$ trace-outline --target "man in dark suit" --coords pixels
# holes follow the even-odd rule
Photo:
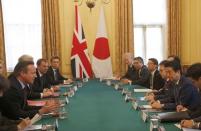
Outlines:
[[[72,82],[72,80],[64,77],[62,76],[59,70],[60,62],[60,58],[57,56],[53,56],[51,59],[51,65],[48,70],[46,74],[47,80],[50,85],[54,85],[63,84],[66,79],[68,82]]]
[[[39,59],[36,64],[37,64],[36,75],[36,77],[33,84],[33,89],[35,92],[44,93],[42,94],[44,98],[45,97],[51,96],[53,92],[50,91],[52,90],[49,90],[51,87],[47,81],[46,74],[46,73],[48,69],[48,61],[45,59]]]
[[[43,107],[39,107],[29,106],[27,103],[27,89],[29,84],[32,84],[35,77],[36,70],[34,66],[34,63],[30,61],[22,61],[24,62],[20,62],[15,66],[14,71],[13,77],[10,78],[10,87],[5,93],[3,97],[4,99],[4,106],[2,110],[2,114],[7,117],[11,119],[16,119],[25,118],[27,117],[32,118],[35,114],[39,113],[40,114],[48,113],[54,110],[59,106],[51,103],[49,103]]]
[[[149,82],[149,87],[154,90],[158,90],[162,88],[164,85],[165,81],[161,76],[158,70],[158,63],[157,59],[153,58],[150,58],[148,61],[148,69],[150,73]]]
[[[188,69],[186,73],[186,76],[190,78],[195,86],[196,86],[200,94],[201,97],[201,63],[196,63],[192,65],[191,65]],[[183,120],[182,119],[181,124],[183,127],[192,128],[201,129],[201,106],[195,111],[188,111],[189,115],[194,119],[188,120]]]
[[[131,53],[125,53],[124,55],[124,59],[125,63],[128,67],[127,66],[127,71],[125,75],[122,77],[121,76],[121,81],[124,83],[128,83],[130,80],[130,82],[135,79],[135,76],[136,72],[135,74],[136,71],[133,64],[133,54]]]
[[[151,104],[153,108],[157,108],[158,109],[162,108],[169,109],[176,109],[177,112],[183,111],[187,109],[191,111],[195,111],[199,106],[201,102],[199,93],[195,86],[194,86],[190,80],[185,77],[181,75],[181,68],[180,64],[176,61],[170,61],[165,64],[165,65],[167,76],[168,79],[174,83],[174,102],[172,103],[168,103],[162,104],[158,102],[155,102]]]
[[[5,91],[9,88],[9,84],[8,80],[4,78],[4,77],[0,75],[0,131],[17,131],[22,130],[30,124],[30,120],[29,119],[19,120],[21,121],[10,120],[3,116],[2,116],[1,112],[2,108],[4,105],[5,104],[1,102],[5,100],[3,100],[3,95]]]
[[[46,92],[37,92],[33,89],[36,88],[32,85],[34,84],[28,84],[27,87],[28,87],[27,90],[27,99],[31,100],[34,99],[38,99],[50,96],[50,93]],[[19,56],[18,62],[30,61],[33,62],[33,57],[29,55],[25,55],[27,54],[23,55],[20,57]],[[13,73],[11,73],[8,77],[8,79],[12,79],[12,77],[15,77]]]
[[[132,81],[132,85],[138,85],[149,88],[149,73],[148,69],[144,64],[144,62],[142,58],[140,57],[135,57],[134,60],[133,64],[136,71],[135,73],[136,73],[135,77]]]

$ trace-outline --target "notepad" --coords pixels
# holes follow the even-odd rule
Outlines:
[[[47,101],[37,101],[27,100],[28,105],[31,106],[44,106],[46,102]]]
[[[152,90],[150,89],[134,89],[134,92],[152,92]]]

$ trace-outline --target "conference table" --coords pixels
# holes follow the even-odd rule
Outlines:
[[[67,112],[67,119],[58,119],[58,130],[61,131],[136,131],[146,131],[150,130],[150,124],[149,119],[147,122],[143,122],[141,115],[141,111],[133,109],[131,102],[125,102],[124,95],[123,97],[121,91],[115,90],[112,86],[108,86],[105,82],[101,82],[97,79],[91,79],[87,82],[84,82],[82,87],[77,89],[78,90],[73,97],[69,98],[70,103],[64,106]],[[178,131],[181,129],[176,128],[173,123],[160,123],[160,125],[163,125],[167,131]],[[56,118],[52,117],[48,117],[40,120],[38,123],[43,124],[53,124]],[[132,85],[123,85],[123,88],[126,88],[130,90],[134,90]],[[145,95],[142,93],[133,93],[132,96],[139,97]],[[64,93],[70,87],[61,87],[61,93]],[[66,99],[63,95],[60,99]]]

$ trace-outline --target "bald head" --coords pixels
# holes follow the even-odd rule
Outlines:
[[[23,55],[18,58],[18,62],[28,61],[32,61],[33,63],[33,57],[29,55],[25,54]]]
[[[133,61],[133,54],[128,52],[126,53],[125,53],[123,57],[124,57],[125,62],[127,65],[131,65]]]

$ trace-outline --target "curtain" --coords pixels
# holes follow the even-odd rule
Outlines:
[[[59,0],[41,0],[42,10],[42,52],[43,58],[45,58],[49,60],[53,56],[61,56],[60,52],[60,30],[59,13]]]
[[[4,31],[3,20],[2,5],[1,0],[0,1],[0,60],[3,61],[4,65],[4,70],[5,68],[4,74],[5,76],[7,71],[6,70],[6,65],[5,67],[6,63],[5,49],[4,36]]]
[[[167,3],[168,7],[168,55],[175,55],[181,57],[181,9],[180,11],[181,0],[167,0],[168,4]]]
[[[126,66],[124,61],[123,56],[126,52],[129,52],[134,53],[133,47],[134,49],[133,42],[134,44],[133,35],[134,37],[133,28],[133,7],[132,0],[115,0],[116,4],[115,2],[116,11],[115,9],[116,15],[116,41],[117,39],[116,46],[116,50],[115,48],[116,54],[116,61],[117,69],[119,70],[115,71],[121,74],[121,75],[125,73],[126,69]]]

